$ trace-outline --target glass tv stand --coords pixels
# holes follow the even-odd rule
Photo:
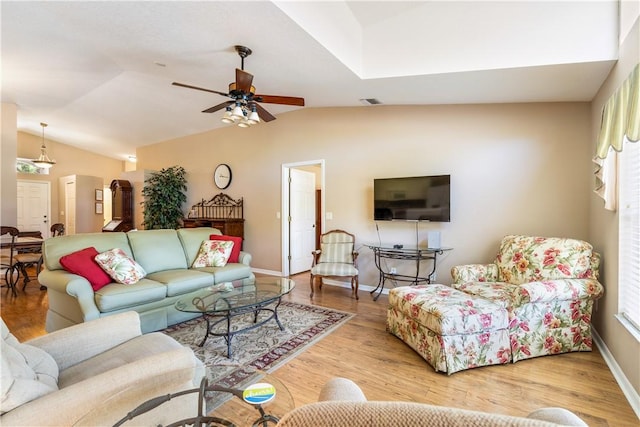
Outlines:
[[[374,302],[378,299],[384,289],[386,280],[390,280],[402,282],[407,282],[411,285],[424,284],[430,284],[433,276],[436,270],[438,257],[453,249],[449,247],[433,248],[418,247],[409,245],[365,244],[374,252],[374,262],[379,272],[379,281],[377,287],[370,292],[373,296],[378,290],[378,294],[374,296]],[[397,274],[394,269],[393,272],[386,270],[382,263],[382,259],[390,259],[411,261],[415,261],[415,275]],[[431,271],[427,275],[422,275],[420,270],[421,262],[426,260],[431,261],[432,265]]]

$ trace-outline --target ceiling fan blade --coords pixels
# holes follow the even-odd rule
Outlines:
[[[265,109],[260,105],[257,103],[251,103],[251,105],[255,105],[257,111],[259,116],[264,122],[268,122],[276,119],[276,117],[274,116]]]
[[[224,96],[230,97],[228,93],[226,93],[218,91],[208,89],[194,86],[180,83],[176,82],[173,82],[172,85],[188,88],[218,94]]]
[[[246,94],[251,92],[252,85],[253,75],[243,70],[236,68],[236,89],[241,91]]]
[[[263,95],[255,95],[254,98],[257,101],[266,103],[277,104],[291,105],[298,106],[304,106],[305,104],[304,98],[283,96]]]
[[[227,101],[222,103],[204,110],[201,112],[206,113],[212,113],[217,111],[230,105],[234,103],[234,101]]]

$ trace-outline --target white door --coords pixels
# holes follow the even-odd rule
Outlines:
[[[75,181],[71,181],[66,183],[65,188],[65,235],[72,235],[76,234],[76,185]]]
[[[315,174],[313,173],[291,168],[290,171],[290,201],[289,205],[290,209],[290,218],[289,222],[290,228],[290,274],[295,274],[310,270],[313,258],[312,252],[315,248]]]
[[[43,181],[27,181],[19,180],[17,183],[17,228],[21,231],[40,231],[44,238],[49,237],[50,233],[50,203],[49,199],[50,195],[50,183]]]

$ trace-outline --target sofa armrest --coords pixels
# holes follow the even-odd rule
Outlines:
[[[28,341],[25,343],[41,348],[53,357],[61,371],[114,347],[141,335],[140,319],[137,312],[130,311],[98,319],[55,331],[46,335]]]
[[[454,283],[477,282],[494,282],[498,281],[498,266],[493,263],[489,264],[471,264],[455,266],[451,269],[451,273]]]
[[[519,290],[523,302],[549,302],[559,300],[577,300],[582,299],[595,300],[601,297],[605,291],[603,287],[596,279],[558,279],[525,283],[519,286]]]
[[[25,404],[3,415],[1,419],[3,425],[48,426],[76,425],[81,419],[83,425],[111,425],[125,417],[127,413],[146,400],[161,395],[191,388],[195,365],[194,353],[188,348],[180,348],[135,361],[79,382]],[[194,414],[197,407],[189,408]]]
[[[74,297],[78,300],[83,316],[83,320],[86,321],[97,319],[100,317],[100,312],[95,303],[95,297],[94,292],[88,280],[78,275],[70,273],[64,270],[44,270],[38,274],[38,280],[40,284],[56,292],[65,293]]]
[[[251,260],[252,260],[252,256],[250,253],[242,251],[240,251],[239,256],[239,260],[238,262],[248,266],[250,266]]]

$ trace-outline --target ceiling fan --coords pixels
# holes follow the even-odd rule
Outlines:
[[[226,112],[221,121],[227,123],[236,123],[242,127],[247,127],[257,123],[261,120],[267,122],[277,119],[258,103],[267,103],[300,106],[304,106],[304,98],[284,96],[268,95],[256,94],[254,85],[252,87],[253,75],[244,70],[244,59],[252,53],[251,49],[244,46],[236,45],[235,49],[241,58],[241,69],[236,68],[236,77],[235,81],[229,84],[228,93],[194,86],[173,81],[172,85],[209,92],[227,97],[232,99],[201,111],[204,113],[212,113],[225,108]]]

